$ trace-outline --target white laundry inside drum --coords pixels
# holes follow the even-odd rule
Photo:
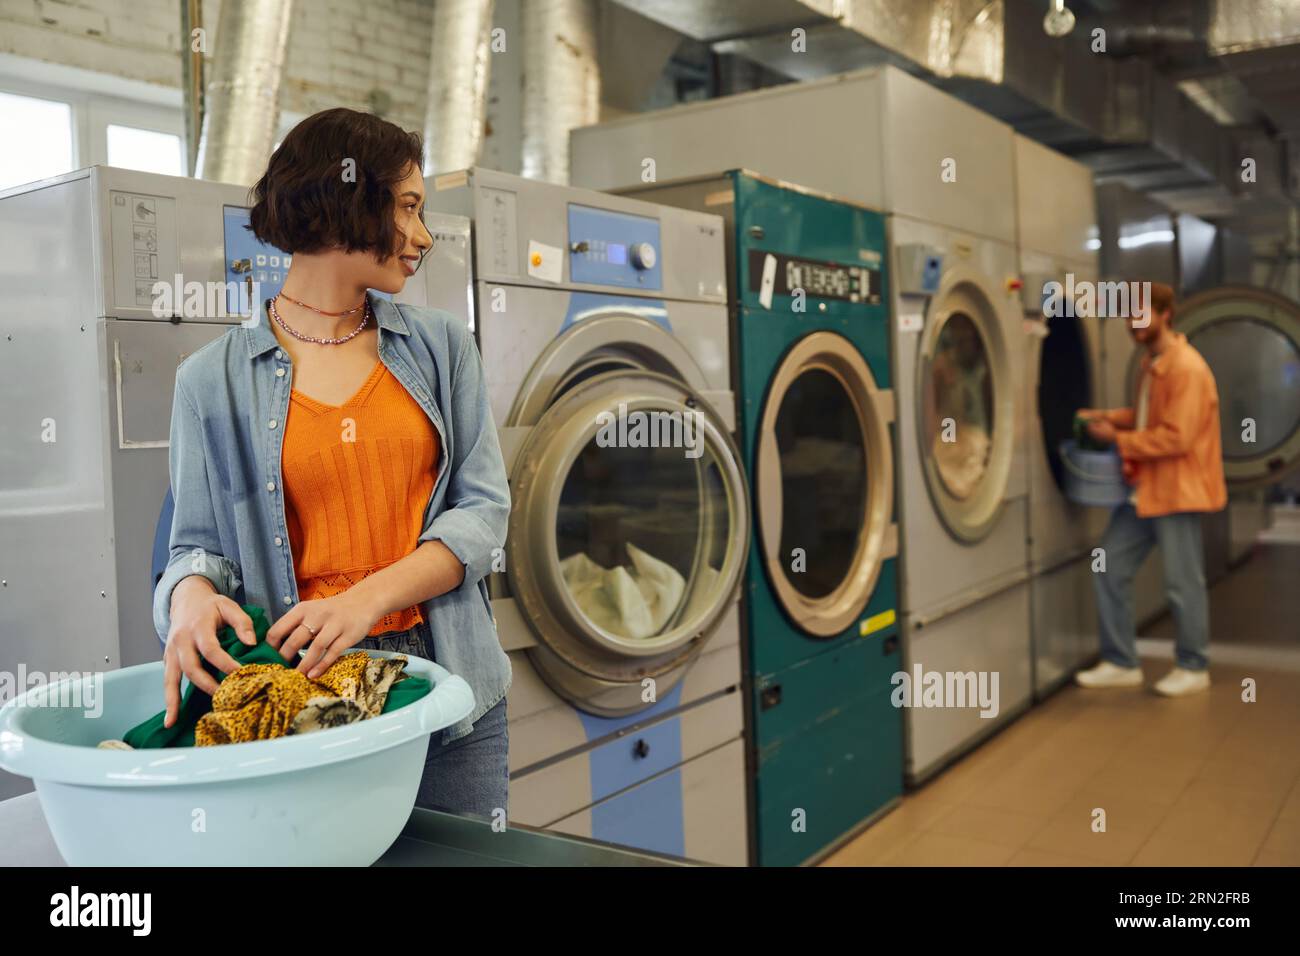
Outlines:
[[[993,409],[992,383],[988,357],[981,336],[973,322],[963,314],[956,314],[945,326],[940,335],[934,361],[930,371],[930,407],[933,411],[931,453],[941,479],[950,494],[964,500],[974,493],[989,467],[992,449]]]
[[[674,617],[682,601],[687,586],[684,577],[670,565],[653,557],[630,543],[625,544],[632,566],[603,567],[582,551],[560,561],[561,572],[575,603],[593,624],[609,633],[625,638],[642,639],[657,636]],[[707,599],[718,572],[708,567],[691,595],[693,599]],[[688,607],[687,618],[693,609]]]

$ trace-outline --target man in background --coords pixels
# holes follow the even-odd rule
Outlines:
[[[1099,442],[1115,444],[1123,462],[1125,480],[1134,487],[1129,501],[1115,508],[1101,542],[1105,557],[1105,570],[1094,575],[1099,614],[1102,662],[1075,676],[1080,686],[1094,688],[1139,686],[1143,679],[1136,650],[1132,587],[1134,576],[1156,543],[1163,559],[1165,588],[1177,628],[1175,667],[1154,686],[1157,693],[1179,697],[1209,688],[1208,660],[1209,622],[1202,544],[1201,513],[1219,511],[1226,505],[1226,488],[1222,465],[1218,394],[1213,374],[1201,355],[1174,328],[1174,292],[1167,284],[1150,283],[1149,302],[1135,302],[1129,331],[1144,352],[1137,408],[1083,409],[1090,435]]]

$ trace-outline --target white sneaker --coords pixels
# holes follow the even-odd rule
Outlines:
[[[1179,697],[1207,690],[1211,684],[1208,670],[1191,671],[1175,666],[1169,673],[1154,685],[1154,689],[1157,693],[1170,697]]]
[[[1092,668],[1076,673],[1075,680],[1079,686],[1092,689],[1103,688],[1136,687],[1143,683],[1143,673],[1140,667],[1124,668],[1104,660]]]

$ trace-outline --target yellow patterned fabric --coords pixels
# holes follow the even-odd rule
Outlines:
[[[333,707],[328,725],[375,716],[382,712],[388,689],[400,677],[407,658],[372,659],[362,651],[343,655],[315,681],[295,669],[277,664],[247,664],[225,677],[212,698],[212,710],[200,718],[195,728],[195,746],[203,746],[271,739],[315,728],[321,724],[317,716],[325,705],[346,701],[354,703],[342,712]],[[308,709],[309,702],[312,706],[311,728],[294,721]]]

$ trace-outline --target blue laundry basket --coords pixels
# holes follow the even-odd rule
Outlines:
[[[431,735],[468,717],[475,703],[469,684],[431,661],[408,655],[407,672],[431,681],[431,693],[405,707],[350,725],[271,740],[213,746],[122,751],[96,749],[100,740],[115,739],[162,708],[162,662],[103,673],[98,704],[87,677],[34,688],[0,709],[0,768],[33,779],[49,827],[64,861],[73,866],[226,866],[369,865],[379,858],[398,836],[413,809]],[[386,652],[369,651],[372,656],[394,656]]]
[[[1121,456],[1114,450],[1094,451],[1080,449],[1074,438],[1060,442],[1059,450],[1064,476],[1064,493],[1069,500],[1081,505],[1099,507],[1113,507],[1121,504],[1128,499],[1131,489],[1123,480]]]

